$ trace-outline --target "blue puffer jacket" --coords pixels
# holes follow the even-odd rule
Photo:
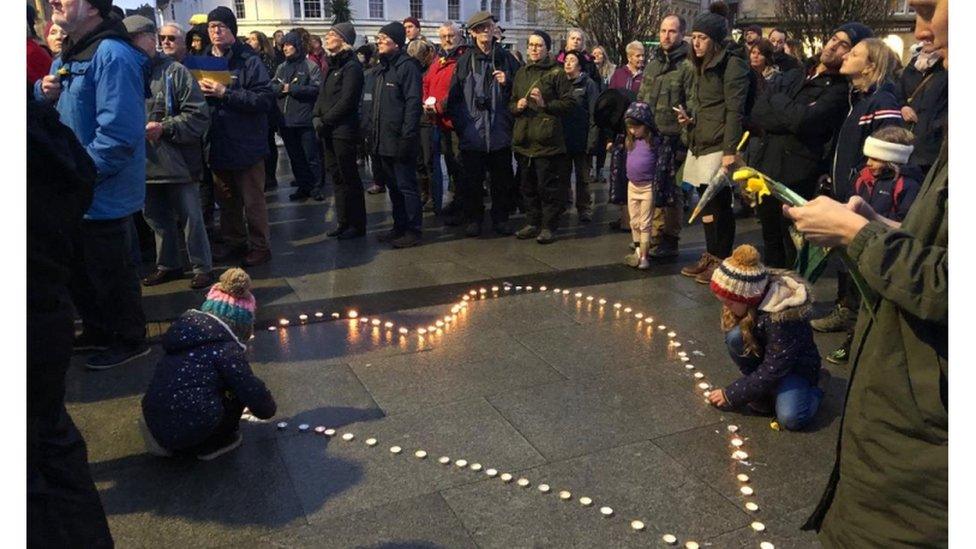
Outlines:
[[[145,137],[148,57],[128,43],[124,27],[118,18],[110,16],[88,35],[73,45],[66,44],[64,53],[52,62],[51,75],[61,75],[62,90],[56,106],[62,123],[71,128],[94,162],[98,173],[93,200],[85,216],[88,220],[107,220],[123,218],[142,209],[145,199],[146,165]],[[43,100],[39,80],[34,89],[36,99]]]
[[[227,392],[251,410],[254,416],[265,419],[272,417],[276,412],[276,403],[262,381],[253,373],[245,356],[246,348],[225,324],[212,315],[191,309],[174,322],[163,337],[163,347],[166,353],[157,366],[149,386],[142,400],[142,409],[146,423],[156,440],[167,450],[180,450],[200,444],[210,436],[224,415],[223,401]]]
[[[211,128],[209,134],[209,159],[211,168],[222,170],[242,170],[250,167],[269,154],[268,143],[268,117],[274,106],[274,97],[268,72],[258,55],[248,46],[238,42],[234,44],[227,55],[232,80],[223,98],[208,97],[207,101],[211,108]],[[208,55],[212,56],[212,52],[208,49]]]

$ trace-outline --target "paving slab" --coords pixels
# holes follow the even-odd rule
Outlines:
[[[480,547],[644,547],[660,545],[661,534],[672,533],[683,539],[702,539],[748,525],[750,519],[653,444],[641,442],[516,472],[518,477],[527,478],[532,484],[525,488],[495,480],[489,480],[444,491],[444,497]],[[630,521],[641,519],[647,525],[644,532],[631,530]],[[605,519],[599,509],[604,506],[612,507],[615,515]],[[565,489],[573,495],[570,501],[561,500],[557,494]],[[593,500],[592,506],[584,507],[578,501],[583,495]],[[549,484],[552,490],[545,495],[537,489],[541,483]]]

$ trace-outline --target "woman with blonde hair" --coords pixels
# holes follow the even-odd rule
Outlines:
[[[600,77],[599,85],[601,90],[606,89],[608,85],[610,78],[616,69],[616,65],[610,60],[603,46],[595,46],[591,52],[592,57]]]

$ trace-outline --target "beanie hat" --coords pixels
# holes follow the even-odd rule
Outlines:
[[[405,29],[402,23],[394,21],[382,27],[378,32],[387,36],[401,48],[404,46],[406,39]]]
[[[150,33],[155,34],[157,30],[154,22],[146,17],[141,15],[132,15],[127,17],[122,21],[126,31],[130,36],[141,33]]]
[[[224,272],[220,277],[218,282],[211,287],[200,310],[218,318],[229,326],[240,342],[246,342],[250,337],[253,331],[254,315],[256,308],[256,300],[250,291],[251,279],[245,271],[239,268],[231,268]]]
[[[746,26],[743,30],[743,34],[750,32],[750,31],[755,33],[761,37],[762,37],[762,29],[760,26],[756,25],[748,25],[750,26]]]
[[[870,136],[865,141],[863,148],[863,153],[865,157],[897,164],[907,164],[911,155],[914,150],[914,146],[885,141],[876,137]]]
[[[717,44],[721,44],[727,36],[728,32],[728,26],[727,21],[723,16],[709,12],[698,15],[694,20],[692,28],[692,32],[699,32],[708,36],[711,40]]]
[[[90,5],[98,10],[100,15],[104,18],[112,9],[112,0],[88,0]]]
[[[542,30],[534,30],[530,33],[530,37],[532,35],[538,36],[543,39],[547,50],[551,52],[552,40],[550,36],[547,32]]]
[[[218,6],[218,7],[209,12],[207,18],[207,23],[216,21],[225,24],[230,30],[232,34],[236,36],[238,31],[237,23],[237,19],[233,12],[226,6]]]
[[[873,37],[873,31],[868,27],[858,22],[847,22],[838,27],[834,32],[845,32],[850,39],[852,47],[856,45],[862,40]]]
[[[758,251],[753,246],[745,244],[736,248],[730,257],[726,259],[716,268],[711,277],[710,288],[717,296],[733,301],[753,306],[759,304],[763,299],[769,280],[769,273],[766,267],[761,263]]]
[[[355,43],[356,37],[356,32],[354,26],[348,22],[340,22],[332,26],[331,30],[340,36],[343,40],[345,42],[351,46]]]
[[[406,18],[401,22],[405,25],[407,22],[412,23],[415,27],[419,28],[421,27],[420,23],[418,19],[412,16]]]
[[[656,131],[654,120],[654,117],[648,104],[644,102],[637,101],[633,103],[628,107],[624,116],[625,120],[633,120],[648,127],[653,131]]]

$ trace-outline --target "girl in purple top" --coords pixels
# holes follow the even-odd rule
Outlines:
[[[625,145],[627,150],[626,169],[628,181],[628,208],[632,235],[636,252],[625,257],[625,264],[640,269],[646,269],[650,266],[647,255],[650,245],[655,186],[659,180],[658,173],[659,148],[661,144],[654,122],[653,114],[648,104],[643,102],[633,102],[625,113],[625,122],[627,129]]]

